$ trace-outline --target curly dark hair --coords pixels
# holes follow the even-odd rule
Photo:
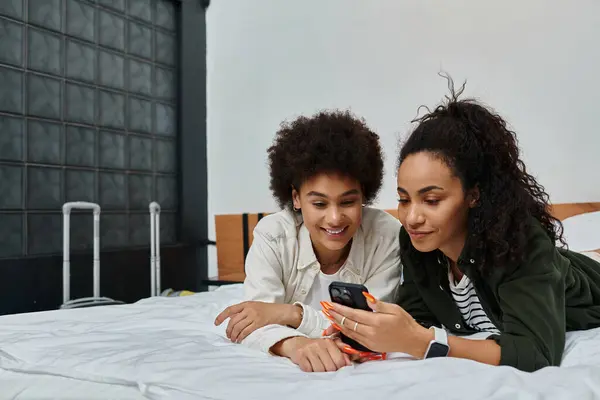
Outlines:
[[[464,90],[466,81],[457,92],[450,76],[444,76],[448,81],[451,94],[445,97],[447,101],[425,115],[414,120],[418,125],[401,148],[398,160],[398,166],[411,154],[428,151],[444,162],[460,180],[465,191],[477,186],[480,193],[478,204],[469,211],[468,230],[476,252],[483,258],[479,268],[482,273],[490,272],[496,267],[520,265],[525,256],[531,217],[539,221],[553,242],[559,241],[565,246],[562,223],[549,213],[549,196],[535,178],[527,172],[524,162],[520,159],[516,134],[507,128],[506,121],[493,111],[471,99],[458,100]]]
[[[281,209],[292,206],[292,186],[299,190],[302,184],[308,179],[320,173],[336,173],[356,179],[361,185],[365,204],[371,204],[375,199],[382,185],[384,161],[378,135],[368,128],[364,120],[354,116],[348,111],[331,110],[319,112],[310,117],[301,116],[290,122],[283,121],[277,133],[272,146],[268,148],[268,156],[270,172],[270,188]]]

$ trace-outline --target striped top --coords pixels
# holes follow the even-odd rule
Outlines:
[[[487,316],[480,303],[479,299],[472,283],[467,275],[463,275],[462,279],[456,284],[452,272],[449,270],[449,283],[452,296],[460,312],[465,323],[470,327],[478,331],[500,334],[500,332]]]

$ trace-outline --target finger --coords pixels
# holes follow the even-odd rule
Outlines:
[[[363,326],[359,325],[356,331],[344,326],[340,327],[341,329],[341,333],[353,340],[368,348],[371,348],[371,341],[369,333],[371,332],[368,327]]]
[[[330,316],[328,317],[333,324],[334,328],[344,334],[347,332],[351,332],[362,335],[374,327],[379,325],[378,320],[381,316],[373,315],[374,318],[370,321],[370,324],[360,322],[353,319],[349,317],[344,318],[344,315],[339,314],[334,310],[329,311]]]
[[[339,331],[332,325],[329,326],[329,327],[324,330],[322,336],[329,336],[338,335],[339,333]]]
[[[336,342],[334,343],[338,349],[339,350],[343,353],[347,354],[351,356],[358,356],[362,355],[363,352],[361,352],[346,344],[340,341],[341,342]]]
[[[253,324],[253,320],[250,318],[245,318],[237,322],[232,331],[231,338],[232,342],[238,343],[243,339],[240,336],[241,332]]]
[[[380,361],[385,359],[384,355],[382,354],[373,354],[373,355],[365,357],[366,361]]]
[[[345,359],[344,355],[333,341],[328,341],[327,346],[327,350],[330,357],[334,365],[334,371],[343,367],[347,365],[346,359]]]
[[[235,314],[239,313],[244,307],[244,303],[240,303],[228,307],[219,314],[216,318],[214,322],[216,326],[218,326],[225,320]]]
[[[351,359],[355,359],[359,358],[368,357],[375,355],[379,354],[378,353],[367,351],[361,351],[357,350],[346,344],[340,341],[340,343],[335,343],[338,348],[345,354],[350,355]]]
[[[406,313],[406,311],[402,309],[399,305],[375,300],[369,293],[364,293],[367,303],[372,310],[377,313],[382,314],[388,314],[395,315],[403,313]]]
[[[342,351],[343,356],[347,363],[346,365],[352,365],[351,361],[357,361],[362,355],[363,357],[374,353],[368,352],[361,352],[342,342],[341,339],[335,339],[334,343],[338,349]]]
[[[374,353],[373,352],[374,355],[362,357],[357,360],[358,363],[363,363],[371,361],[379,361],[384,359],[382,355]]]
[[[226,331],[226,336],[231,339],[231,335],[235,326],[242,320],[246,318],[247,317],[246,313],[242,312],[240,312],[231,317],[228,324]]]
[[[337,325],[334,318],[332,316],[328,311],[323,310],[323,312],[325,316],[331,323],[329,327],[323,332],[323,336],[324,336],[329,332],[333,332],[334,331],[339,333],[340,329]]]
[[[374,312],[357,309],[355,309],[336,303],[333,308],[327,309],[322,310],[324,314],[328,317],[334,317],[335,319],[334,323],[340,324],[342,318],[344,317],[353,321],[358,322],[365,325],[373,326],[377,318],[377,316]],[[335,316],[341,316],[338,318]]]
[[[344,352],[344,349],[348,347],[350,347],[339,339],[335,339],[334,342],[334,343],[340,350]]]
[[[351,357],[348,355],[344,353],[343,356],[344,360],[346,364],[346,366],[352,366],[352,364]]]
[[[320,358],[317,353],[313,352],[309,352],[307,355],[307,358],[311,366],[311,370],[314,372],[325,372],[325,368]]]
[[[326,302],[322,303],[323,310],[331,312],[332,310],[347,317],[360,322],[367,323],[367,321],[360,320],[361,316],[367,318],[372,314],[372,312],[348,307],[338,303]],[[404,311],[401,307],[396,304],[384,302],[376,299],[368,293],[364,292],[365,297],[370,308],[378,313],[389,314],[396,314],[407,311]]]
[[[237,342],[240,343],[249,335],[255,331],[257,329],[255,324],[251,323],[251,324],[246,327],[246,328],[242,330],[237,339]]]
[[[368,303],[372,303],[373,304],[377,303],[377,301],[373,295],[368,292],[362,292],[363,296],[364,296]]]
[[[338,356],[342,354],[332,343],[328,343],[318,354],[319,357],[324,367],[326,372],[333,372],[344,366],[344,362],[339,366],[338,366],[334,355],[336,351]]]
[[[304,372],[313,372],[311,363],[307,357],[303,357],[299,359],[297,364],[299,365],[300,369]]]

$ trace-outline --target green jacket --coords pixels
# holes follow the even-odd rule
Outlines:
[[[492,335],[488,338],[496,341],[501,348],[500,364],[531,372],[547,366],[558,366],[561,362],[565,345],[565,332],[600,327],[600,263],[582,254],[558,248],[547,235],[539,222],[535,221],[531,226],[526,260],[521,265],[498,269],[487,275],[482,275],[477,268],[478,259],[472,245],[468,240],[457,262],[458,268],[471,279],[484,309],[490,319],[500,329],[501,335]],[[412,246],[408,233],[402,228],[400,234],[400,243],[402,251],[403,279],[398,291],[398,303],[420,323],[425,326],[442,325],[451,332],[458,335],[467,335],[476,332],[466,326],[450,294],[447,267],[439,250],[422,254]]]

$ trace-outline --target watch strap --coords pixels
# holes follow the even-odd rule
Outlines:
[[[448,335],[445,329],[432,326],[431,328],[434,332],[434,339],[430,341],[430,342],[424,356],[425,359],[429,358],[438,357],[446,357],[449,352]]]
[[[434,327],[431,328],[434,330],[434,338],[435,342],[448,346],[448,335],[446,330],[442,328]]]

